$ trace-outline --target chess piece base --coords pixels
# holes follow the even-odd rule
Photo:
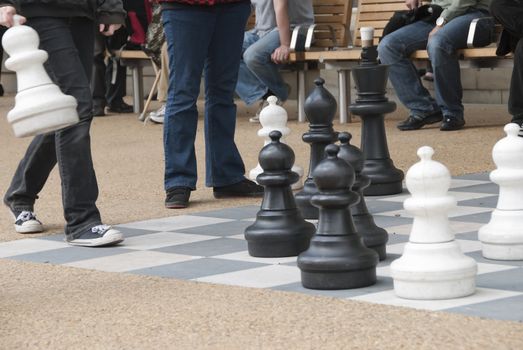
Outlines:
[[[77,104],[76,99],[71,96],[63,94],[55,84],[48,84],[21,91],[16,95],[15,102],[15,107],[8,113],[7,118],[12,127],[16,137],[32,136],[58,130],[65,127],[76,124],[79,120],[76,108]]]
[[[281,257],[296,256],[308,248],[310,240],[316,229],[314,225],[302,219],[297,209],[293,210],[270,211],[260,211],[257,216],[256,222],[245,230],[245,237],[248,243],[248,250],[250,255],[254,257]]]
[[[314,272],[302,271],[301,276],[302,284],[304,288],[320,290],[330,290],[351,289],[364,287],[372,285],[376,283],[376,269],[374,267],[363,270],[355,271],[337,271],[329,273],[327,272]]]
[[[371,183],[368,187],[364,189],[364,195],[369,196],[391,195],[401,193],[403,190],[403,183],[404,175],[402,171],[394,167],[392,160],[390,159],[367,159],[364,164],[364,168],[361,173],[371,178]]]
[[[477,271],[477,265],[475,260],[463,254],[457,242],[452,241],[443,243],[420,244],[411,242],[407,243],[402,257],[392,262],[391,267],[391,274],[394,281],[394,290],[398,297],[407,299],[430,300],[458,298],[470,295],[475,292],[475,279]]]
[[[482,243],[482,253],[485,258],[497,260],[523,260],[523,228],[521,225],[523,218],[523,210],[506,211],[497,209],[493,211],[491,219],[488,224],[480,228],[477,236]]]
[[[335,235],[316,235],[311,239],[310,248],[298,257],[298,266],[301,271],[302,285],[306,288],[324,290],[349,289],[368,286],[376,283],[376,266],[378,262],[378,256],[373,250],[366,248],[363,244],[360,236],[355,234],[341,236]]]

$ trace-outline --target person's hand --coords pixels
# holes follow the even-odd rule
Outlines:
[[[412,10],[418,8],[421,4],[421,0],[405,0],[405,3],[408,9]]]
[[[0,7],[0,25],[7,27],[10,27],[14,25],[14,21],[13,18],[15,14],[16,16],[16,9],[12,6],[2,6],[4,7]],[[24,24],[26,22],[26,18],[22,16],[19,15],[19,22],[20,24]]]
[[[276,49],[275,49],[271,56],[272,61],[277,64],[279,64],[287,62],[289,58],[290,51],[290,47],[286,45],[281,45]]]
[[[102,35],[107,36],[112,36],[115,32],[116,31],[121,28],[122,25],[120,24],[100,24],[99,26],[99,30]]]
[[[443,27],[437,26],[435,26],[431,31],[429,34],[428,39],[429,42],[433,36],[434,35]]]

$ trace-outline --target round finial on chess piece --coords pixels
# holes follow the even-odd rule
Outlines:
[[[354,172],[351,166],[345,161],[337,157],[340,147],[334,144],[330,144],[325,149],[327,157],[317,165],[313,172],[313,178],[320,192],[339,189],[350,189],[354,182]]]
[[[281,131],[284,137],[290,133],[290,129],[286,126],[288,119],[287,111],[282,107],[278,103],[278,98],[272,95],[267,98],[268,105],[261,110],[260,115],[260,123],[262,127],[258,132],[259,137],[265,137],[273,130],[277,130]]]
[[[277,170],[282,171],[289,171],[293,166],[295,159],[295,155],[292,149],[287,145],[279,141],[283,135],[280,131],[274,130],[269,135],[271,142],[260,151],[259,158],[259,163],[264,172]]]
[[[278,143],[282,136],[282,133],[280,131],[274,130],[275,131],[271,131],[271,133],[269,134],[270,140],[271,138],[272,143]]]
[[[307,118],[310,123],[316,125],[320,124],[331,125],[337,109],[337,103],[334,97],[324,86],[325,80],[319,76],[314,82],[316,86],[306,100],[304,106],[304,110]]]
[[[421,161],[428,161],[432,160],[432,157],[434,153],[434,151],[431,147],[427,146],[423,146],[418,149],[417,154]]]
[[[431,159],[434,153],[433,147],[425,146],[418,149],[417,154],[420,159],[420,161],[412,166],[408,171],[406,177],[406,185],[413,197],[421,196],[424,197],[430,197],[445,196],[450,186],[451,176],[447,168],[442,164]]]
[[[364,155],[362,151],[357,147],[349,143],[351,142],[352,136],[349,132],[340,132],[338,136],[338,140],[340,141],[340,150],[337,156],[350,164],[353,168],[356,173],[360,173],[363,169],[364,165]]]
[[[493,159],[498,169],[497,174],[501,169],[505,170],[514,169],[523,169],[523,164],[520,160],[523,153],[523,138],[519,137],[518,135],[520,128],[518,124],[510,123],[505,125],[504,129],[506,136],[497,142],[493,147],[492,154]]]
[[[510,123],[506,125],[505,124],[504,130],[508,137],[509,136],[514,137],[518,136],[519,130],[520,132],[520,127],[518,124],[514,123]]]

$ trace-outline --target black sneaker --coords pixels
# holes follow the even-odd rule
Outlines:
[[[425,116],[411,115],[405,120],[397,124],[397,128],[402,131],[411,130],[416,130],[426,125],[435,123],[440,122],[443,118],[441,111],[438,111]]]
[[[83,232],[76,236],[76,238],[67,236],[66,240],[69,244],[77,246],[95,247],[116,245],[124,240],[123,234],[119,231],[107,225],[98,225],[87,229]]]
[[[188,206],[191,190],[189,187],[174,187],[167,190],[166,192],[165,207],[169,209],[180,209],[185,208]]]
[[[254,182],[247,179],[245,179],[237,183],[231,185],[219,187],[213,187],[213,193],[215,198],[222,198],[245,197],[259,197],[263,196],[264,192],[264,188]]]
[[[440,127],[441,132],[442,131],[453,131],[462,129],[465,124],[465,122],[464,118],[460,117],[455,117],[445,116],[445,117]]]
[[[515,123],[519,125],[521,128],[523,125],[523,116],[514,116],[511,121],[511,123]]]
[[[93,105],[92,113],[94,117],[105,116],[106,116],[105,111],[105,106],[101,105]]]
[[[9,205],[5,204],[8,208],[13,216],[15,221],[14,225],[16,232],[21,233],[39,233],[44,231],[43,225],[36,217],[33,211],[29,211],[23,210],[20,211],[12,209]]]
[[[133,106],[129,105],[126,103],[122,101],[123,102],[111,105],[108,106],[108,112],[117,113],[132,113],[133,111]]]

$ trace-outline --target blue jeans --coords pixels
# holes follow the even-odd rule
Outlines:
[[[423,21],[419,21],[401,28],[385,36],[378,46],[379,56],[382,63],[389,65],[389,78],[399,99],[410,111],[411,115],[425,116],[440,110],[446,116],[456,118],[463,118],[462,90],[459,61],[455,50],[467,47],[467,38],[469,25],[473,19],[487,16],[483,11],[472,11],[453,19],[441,28],[431,39],[427,45],[428,36],[435,25]],[[409,58],[414,51],[427,48],[433,68],[435,100],[422,84],[416,68]],[[476,31],[476,41],[482,45],[486,45],[490,43],[493,27],[493,21],[480,21]]]
[[[236,121],[236,106],[233,100],[238,73],[244,29],[250,12],[250,2],[241,2],[205,8],[197,6],[163,10],[162,15],[168,47],[170,71],[164,128],[165,173],[164,184],[166,190],[175,187],[188,187],[195,190],[197,178],[197,167],[194,143],[197,129],[198,113],[196,104],[199,94],[202,71],[205,78],[205,112],[204,117],[206,161],[206,185],[215,187],[233,184],[243,180],[245,171],[244,165],[234,140]]]
[[[254,31],[245,32],[243,44],[243,53],[239,71],[238,82],[236,86],[236,93],[248,106],[260,100],[269,90],[277,96],[279,100],[284,101],[288,98],[288,89],[279,71],[278,65],[272,62],[271,55],[275,49],[280,46],[279,33],[277,29],[275,29],[261,37]]]
[[[49,58],[45,65],[48,74],[64,93],[75,97],[78,103],[77,109],[80,119],[80,123],[58,131],[34,137],[17,169],[3,201],[12,208],[18,210],[33,210],[34,204],[51,171],[57,163],[61,179],[64,214],[66,221],[65,234],[74,237],[89,227],[101,224],[100,214],[95,203],[98,196],[97,182],[92,162],[89,133],[92,117],[92,103],[89,82],[91,76],[95,27],[93,22],[85,18],[70,18],[37,17],[29,19],[27,24],[35,29],[40,37],[40,48],[48,52]]]

